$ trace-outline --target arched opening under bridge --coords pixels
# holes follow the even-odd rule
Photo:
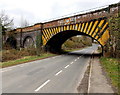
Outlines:
[[[58,33],[49,39],[45,46],[45,50],[48,51],[55,53],[61,53],[62,51],[62,47],[63,43],[69,39],[70,38],[78,35],[82,35],[87,36],[91,38],[95,41],[96,41],[96,43],[100,44],[100,47],[104,48],[103,47],[100,43],[100,42],[96,40],[92,37],[89,35],[82,32],[81,32],[74,30],[65,30],[67,31],[63,31]]]

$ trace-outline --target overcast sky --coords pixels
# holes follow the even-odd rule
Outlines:
[[[118,3],[120,0],[0,0],[0,11],[3,10],[5,10],[6,14],[10,16],[10,18],[14,18],[14,25],[17,27],[19,27],[21,22],[21,18],[24,19],[25,19],[31,24],[33,24],[43,22],[46,20],[49,20],[53,18],[59,17],[70,14],[78,12],[85,10],[102,6],[111,4]]]

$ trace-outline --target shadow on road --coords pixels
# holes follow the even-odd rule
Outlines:
[[[86,53],[72,53],[66,52],[65,55],[74,56],[78,56],[91,57],[98,57],[102,56],[102,53],[92,53],[94,54]]]

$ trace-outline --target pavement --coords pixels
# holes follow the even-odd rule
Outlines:
[[[91,71],[90,75],[89,86],[88,92],[91,93],[110,93],[108,94],[113,93],[114,93],[114,91],[109,81],[108,80],[108,79],[105,74],[105,72],[103,72],[103,69],[101,65],[98,57],[95,57],[92,61],[91,65],[91,69],[90,73]],[[95,53],[97,53],[96,51]]]

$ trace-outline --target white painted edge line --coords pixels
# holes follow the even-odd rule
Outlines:
[[[71,65],[68,65],[63,68],[67,68]]]
[[[62,71],[61,69],[60,71],[55,74],[55,76],[59,75]]]
[[[1,72],[6,72],[11,70],[13,69],[6,69],[8,70],[4,70]]]
[[[94,61],[93,57],[92,59],[89,59],[93,61],[91,62],[90,63],[90,70],[89,74],[88,87],[88,94],[90,91],[91,82],[90,84],[91,80],[92,70],[92,62]]]
[[[88,94],[90,91],[90,84],[91,80],[90,82],[91,76],[92,69],[92,65],[91,63],[90,70],[89,77],[88,88]]]
[[[75,63],[73,62],[69,63],[71,64]]]
[[[48,83],[51,81],[49,80],[48,80],[45,82],[39,87],[34,91],[37,92],[42,88]]]

